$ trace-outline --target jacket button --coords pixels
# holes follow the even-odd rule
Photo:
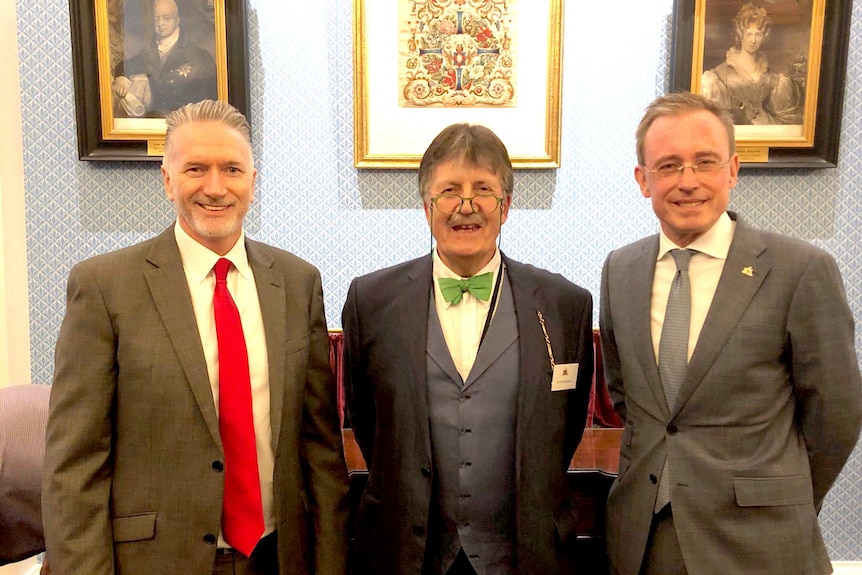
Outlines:
[[[676,425],[672,424],[667,427],[667,431],[669,435],[675,435],[678,433],[678,429]]]
[[[418,537],[424,536],[425,532],[425,529],[421,526],[413,526],[412,529],[413,534]]]
[[[204,542],[208,544],[208,545],[212,545],[216,543],[217,542],[217,538],[214,534],[208,533],[206,534],[205,534],[203,538]]]
[[[654,474],[650,474],[649,477],[649,479],[652,484],[656,484],[658,480],[657,481],[657,476]]]
[[[216,460],[212,462],[212,469],[217,472],[222,472],[224,469],[224,465],[221,461],[217,460]]]
[[[431,474],[431,469],[427,467],[423,467],[422,469],[421,467],[421,473],[424,477],[429,478],[431,477],[432,473]]]

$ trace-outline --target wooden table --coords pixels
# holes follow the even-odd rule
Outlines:
[[[622,428],[587,428],[572,460],[568,474],[579,516],[577,527],[577,551],[584,573],[605,573],[607,569],[604,548],[604,511],[608,492],[618,470],[619,452]],[[351,429],[343,429],[344,451],[351,478],[350,495],[351,509],[355,511],[367,477],[367,467]]]
[[[574,455],[569,470],[570,472],[595,472],[615,477],[618,470],[619,456],[619,449],[623,428],[587,428]]]

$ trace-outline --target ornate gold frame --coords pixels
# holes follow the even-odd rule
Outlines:
[[[376,23],[382,20],[392,23],[392,11],[398,12],[398,0],[353,0],[354,126],[354,164],[359,168],[409,169],[418,167],[422,154],[434,135],[451,123],[452,112],[441,112],[442,108],[428,109],[413,109],[408,114],[411,123],[398,127],[407,139],[413,134],[423,133],[424,137],[421,141],[407,141],[377,142],[374,137],[379,131],[378,121],[390,121],[391,115],[376,110],[398,111],[397,103],[382,102],[383,98],[369,84],[368,80],[372,72],[386,65],[386,58],[381,58],[370,45],[368,38],[395,33]],[[560,166],[562,39],[563,1],[557,0],[536,3],[519,0],[519,10],[547,10],[547,29],[541,30],[524,27],[522,33],[535,37],[539,33],[547,35],[545,93],[539,98],[544,104],[544,110],[524,110],[522,106],[489,110],[468,107],[458,108],[461,113],[457,120],[483,124],[495,131],[508,146],[514,168],[556,168]],[[517,151],[517,145],[521,139],[506,136],[505,132],[515,122],[520,133],[526,133],[530,141],[537,142],[534,147],[525,151]],[[518,122],[520,114],[537,114],[536,121]]]
[[[766,129],[759,132],[757,127],[741,126],[737,128],[736,143],[743,165],[751,167],[834,167],[837,163],[852,4],[852,0],[808,0],[811,10],[805,91],[805,102],[800,133],[791,135],[776,134]],[[705,40],[713,23],[708,18],[709,10],[716,9],[735,11],[748,0],[739,0],[738,5],[724,0],[675,0],[671,81],[671,90],[686,90],[699,93],[704,69]]]

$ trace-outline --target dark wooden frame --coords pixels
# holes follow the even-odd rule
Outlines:
[[[823,37],[813,147],[770,147],[767,162],[750,162],[741,164],[746,167],[769,168],[820,168],[835,167],[838,161],[839,143],[842,116],[852,8],[852,0],[827,0],[825,6]],[[692,86],[692,57],[694,42],[695,16],[695,0],[674,0],[671,91],[691,90]]]
[[[103,138],[100,88],[99,79],[95,8],[96,0],[69,0],[75,96],[76,117],[79,160],[161,161],[161,156],[148,155],[146,140],[107,140]],[[225,0],[225,14],[228,102],[248,117],[249,113],[249,76],[248,71],[247,10],[245,0]]]

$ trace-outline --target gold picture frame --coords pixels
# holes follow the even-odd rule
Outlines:
[[[734,118],[737,148],[743,165],[753,167],[835,167],[837,160],[848,44],[851,1],[845,0],[676,0],[674,11],[674,39],[671,89],[703,94],[729,111]]]
[[[425,148],[444,127],[457,122],[483,124],[494,131],[506,143],[514,168],[557,168],[560,164],[562,41],[563,0],[541,0],[529,3],[525,0],[437,0],[434,4],[412,0],[353,0],[354,80],[354,165],[358,168],[408,169],[417,168]],[[506,51],[512,41],[517,51],[512,55],[503,52],[497,60],[509,65],[505,70],[489,72],[499,78],[511,73],[512,83],[502,90],[514,95],[506,105],[474,104],[478,89],[494,90],[496,80],[483,78],[456,87],[473,86],[471,94],[463,90],[455,103],[403,105],[409,80],[404,80],[404,69],[414,65],[435,50],[423,50],[421,34],[432,26],[436,43],[459,37],[476,47],[468,59],[489,50],[489,46]],[[442,88],[446,79],[440,73],[423,75],[422,94]],[[436,45],[436,60],[449,58],[453,89],[457,56]],[[484,28],[477,34],[459,26],[461,22],[480,22]],[[447,33],[438,25],[447,17],[458,25]]]

